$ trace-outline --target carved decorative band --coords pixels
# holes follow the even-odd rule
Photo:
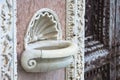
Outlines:
[[[16,72],[17,74],[16,68],[17,70],[16,65],[17,67],[16,62],[17,64],[16,59],[16,30],[15,32],[16,28],[15,30],[16,24],[15,26],[16,20],[16,1],[14,0],[1,0],[0,3],[0,35],[1,33],[0,38],[0,71],[1,69],[0,73],[1,71],[0,78],[2,80],[16,80],[17,78]]]
[[[84,23],[85,7],[85,0],[67,0],[66,11],[67,15],[66,13],[66,38],[67,40],[71,40],[76,43],[78,44],[79,48],[79,53],[74,56],[74,62],[67,68],[66,69],[66,80],[84,80],[84,65],[83,67],[84,63]]]

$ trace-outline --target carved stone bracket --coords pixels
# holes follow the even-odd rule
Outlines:
[[[66,39],[69,40],[70,40],[78,44],[79,48],[79,53],[74,56],[74,61],[70,66],[66,68],[66,80],[84,80],[84,23],[85,7],[85,0],[67,0],[66,11]]]
[[[17,67],[16,69],[17,64],[16,53],[16,24],[15,26],[16,22],[16,0],[0,0],[0,80],[17,80],[17,69],[16,71]]]

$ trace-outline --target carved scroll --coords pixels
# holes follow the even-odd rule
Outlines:
[[[17,73],[16,68],[17,70],[16,65],[17,67],[16,50],[16,0],[0,0],[0,80],[17,80]]]
[[[67,40],[71,40],[76,43],[78,44],[79,48],[79,53],[74,56],[74,61],[70,66],[66,68],[66,80],[83,80],[84,78],[84,65],[83,67],[84,63],[84,23],[85,7],[85,0],[67,0],[67,4],[66,7],[67,7],[66,11],[67,9],[66,13],[67,11],[66,18],[66,38]]]

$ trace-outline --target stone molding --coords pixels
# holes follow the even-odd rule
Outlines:
[[[17,80],[17,66],[16,51],[16,0],[1,0],[0,3],[0,80]]]
[[[79,50],[78,55],[77,53],[74,57],[74,61],[70,66],[66,68],[66,80],[84,80],[84,26],[85,22],[84,24],[85,7],[85,0],[66,0],[66,39],[69,40],[73,41],[75,43],[79,46]]]

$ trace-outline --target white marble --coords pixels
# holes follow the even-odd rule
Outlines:
[[[21,61],[22,67],[23,67],[25,71],[30,72],[45,72],[55,70],[66,67],[71,64],[71,63],[73,60],[73,54],[74,56],[77,52],[78,54],[78,46],[72,42],[64,40],[62,40],[61,34],[61,28],[59,24],[59,20],[58,20],[57,16],[54,11],[45,8],[45,9],[40,10],[37,12],[36,13],[31,20],[30,24],[29,24],[27,33],[25,37],[25,50],[22,55],[21,57]]]

